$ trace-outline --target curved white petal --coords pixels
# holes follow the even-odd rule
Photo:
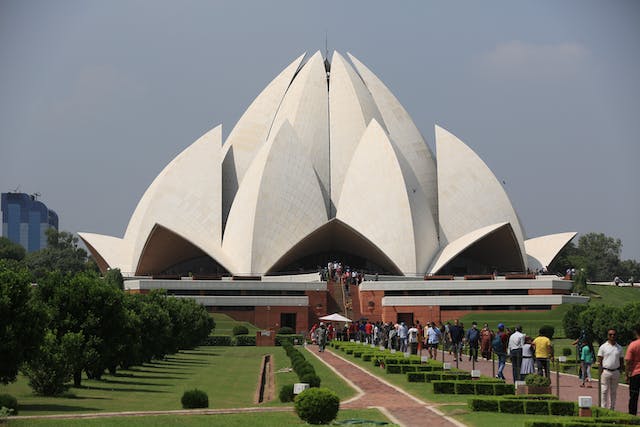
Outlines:
[[[176,157],[156,178],[144,194],[129,223],[125,237],[132,245],[132,265],[137,265],[149,235],[157,223],[163,225],[201,249],[229,270],[232,265],[221,250],[221,169],[220,164],[221,136],[221,125],[205,134]]]
[[[316,52],[306,63],[296,76],[288,90],[279,109],[273,124],[273,129],[279,129],[286,120],[291,124],[298,138],[296,143],[312,162],[312,166],[318,175],[324,191],[328,215],[330,203],[328,196],[330,183],[329,158],[329,145],[328,100],[326,72],[321,52]]]
[[[440,237],[443,244],[451,242],[473,231],[489,225],[501,222],[509,222],[514,230],[520,249],[520,255],[526,268],[523,232],[516,213],[504,189],[491,171],[478,155],[454,135],[440,127],[436,125],[436,138],[438,185],[439,215],[441,230]]]
[[[542,236],[535,238],[529,239],[524,242],[526,253],[529,258],[529,265],[533,268],[538,268],[547,267],[551,264],[553,260],[558,254],[577,234],[576,232],[566,232],[564,233],[560,233]]]
[[[355,71],[338,52],[334,52],[332,57],[329,92],[330,151],[331,169],[331,199],[336,203],[342,192],[342,186],[353,154],[365,130],[373,118],[384,127],[384,121],[369,91]]]
[[[429,274],[433,274],[437,272],[452,260],[459,254],[473,244],[486,236],[508,224],[507,222],[502,222],[477,229],[458,238],[447,245],[436,255],[432,264],[429,268]]]
[[[80,232],[78,234],[96,261],[102,272],[104,272],[109,268],[119,268],[123,274],[134,274],[134,269],[131,263],[131,243],[123,239],[110,236],[91,233]]]
[[[230,212],[224,237],[223,248],[237,263],[236,274],[263,274],[294,245],[307,235],[327,221],[324,199],[317,176],[314,172],[308,153],[301,144],[290,123],[286,120],[277,132],[258,153],[239,189]]]
[[[432,213],[437,216],[437,172],[435,159],[431,151],[408,113],[393,94],[373,72],[352,55],[347,54],[366,85],[379,109],[391,139],[407,160],[427,198]]]
[[[398,267],[405,274],[423,274],[431,258],[437,249],[437,231],[429,211],[428,205],[423,193],[415,190],[418,184],[401,153],[397,152],[383,129],[376,121],[372,120],[353,155],[352,161],[348,166],[336,217],[366,237],[383,251]]]
[[[225,141],[222,157],[223,165],[222,177],[223,201],[223,221],[226,222],[226,218],[238,188],[250,164],[260,147],[266,142],[275,117],[283,98],[303,60],[306,53],[299,56],[274,79],[268,85],[256,98],[243,114]]]

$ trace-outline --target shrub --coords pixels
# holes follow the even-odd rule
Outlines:
[[[237,325],[232,328],[232,333],[234,336],[243,335],[248,335],[249,332],[247,327],[243,325]]]
[[[232,340],[230,336],[224,335],[215,335],[213,336],[209,336],[205,339],[204,344],[204,345],[215,346],[231,346],[232,344]]]
[[[476,394],[481,395],[493,395],[495,394],[494,389],[494,383],[484,383],[478,382],[476,385]]]
[[[455,382],[455,393],[458,394],[475,394],[475,386],[474,382],[460,381],[462,382]]]
[[[18,403],[17,399],[13,396],[9,394],[0,394],[0,408],[5,407],[12,410],[11,415],[17,415],[18,413]]]
[[[512,400],[504,399],[499,401],[500,412],[504,413],[523,414],[524,412],[524,401],[520,400]]]
[[[362,360],[365,361],[371,361],[373,356],[373,355],[369,353],[366,353],[362,355]]]
[[[295,410],[300,419],[310,424],[327,424],[336,418],[339,408],[339,399],[337,395],[329,389],[323,388],[310,388],[299,394],[295,399]]]
[[[401,365],[389,364],[388,363],[385,367],[388,374],[400,374],[402,369]]]
[[[304,341],[304,337],[301,335],[297,334],[285,335],[281,335],[277,334],[275,340],[275,342],[276,346],[283,345],[282,343],[286,341],[287,341],[293,345],[296,344],[302,344]]]
[[[282,335],[291,335],[295,333],[295,332],[293,329],[293,328],[285,326],[286,327],[281,327],[277,332],[277,334]]]
[[[292,384],[286,384],[280,389],[279,396],[280,401],[284,403],[285,402],[291,402],[293,401],[295,397],[294,392],[294,385]]]
[[[574,402],[558,401],[550,401],[549,406],[551,415],[570,416],[577,414],[577,406]],[[600,409],[598,408],[591,408],[594,409]]]
[[[321,381],[320,377],[313,373],[308,373],[301,377],[300,378],[301,382],[304,383],[308,383],[310,387],[315,388],[316,388],[320,387]]]
[[[546,387],[550,386],[551,382],[550,378],[543,376],[535,374],[528,374],[525,378],[525,382],[527,386],[540,387]]]
[[[434,394],[455,394],[455,383],[454,383],[450,381],[433,381],[433,386]]]
[[[468,404],[472,411],[493,412],[499,412],[499,401],[490,399],[469,399]]]
[[[495,384],[494,385],[494,394],[497,395],[511,395],[515,393],[515,386],[512,384],[501,383],[497,383]]]
[[[426,381],[425,376],[423,372],[411,372],[407,373],[407,378],[408,382],[424,382]]]
[[[525,413],[535,415],[549,415],[549,405],[548,401],[544,400],[527,400],[525,406]]]
[[[531,400],[546,401],[553,400],[557,401],[559,399],[556,395],[548,394],[535,394],[531,395],[508,395],[503,397],[503,399],[520,400]]]
[[[572,349],[568,347],[564,347],[562,350],[563,357],[564,356],[570,356],[572,353]]]
[[[204,391],[196,389],[185,391],[181,399],[182,406],[184,409],[207,408],[209,407],[209,403],[208,396]]]
[[[401,371],[402,373],[417,372],[418,365],[401,365]]]
[[[236,346],[256,346],[256,338],[255,336],[243,335],[239,335],[235,337],[234,338],[234,342]]]

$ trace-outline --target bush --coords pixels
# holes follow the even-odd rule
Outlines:
[[[281,402],[291,402],[293,401],[295,397],[294,392],[294,385],[292,384],[288,384],[281,387],[279,394],[279,398]]]
[[[256,338],[255,336],[243,335],[239,335],[233,338],[234,345],[239,346],[256,346]]]
[[[208,396],[204,391],[196,389],[185,391],[181,399],[182,406],[184,409],[207,408],[209,407],[209,403]]]
[[[234,336],[243,335],[248,335],[249,332],[247,327],[243,325],[237,325],[232,328],[232,333]]]
[[[564,356],[570,356],[572,353],[572,349],[568,347],[564,347],[562,350],[563,357]]]
[[[450,381],[433,381],[433,386],[434,394],[455,394],[455,383],[454,383]]]
[[[302,335],[295,335],[297,334],[289,335],[281,335],[277,334],[275,340],[276,347],[277,346],[284,345],[283,342],[288,342],[293,345],[294,344],[300,344],[304,342],[304,339]]]
[[[535,374],[528,374],[525,378],[525,383],[527,386],[540,387],[546,387],[550,386],[551,382],[550,378],[543,376]]]
[[[9,394],[0,394],[0,408],[5,407],[14,411],[10,414],[13,415],[17,415],[18,413],[18,403],[17,399],[13,396]]]
[[[475,383],[470,381],[469,382],[465,381],[460,381],[462,382],[455,382],[455,393],[458,394],[475,394]]]
[[[544,400],[527,400],[525,406],[525,413],[533,415],[549,415],[549,405],[548,401]]]
[[[400,374],[402,369],[401,365],[389,364],[388,363],[385,367],[388,374]]]
[[[288,327],[284,326],[286,327],[281,327],[277,332],[278,335],[290,335],[295,334],[295,332],[292,327]]]
[[[531,395],[508,395],[503,397],[503,399],[518,400],[530,400],[547,401],[552,400],[556,401],[559,399],[556,395],[548,394],[535,394]]]
[[[407,373],[407,378],[408,382],[424,382],[426,381],[425,374],[424,372],[411,372]]]
[[[495,383],[497,384],[494,384],[494,394],[497,395],[511,395],[515,393],[515,388],[514,384],[499,383]]]
[[[300,419],[310,424],[327,424],[336,418],[339,408],[339,399],[337,395],[329,389],[323,388],[310,388],[299,394],[295,399],[295,410]]]
[[[504,399],[499,401],[500,412],[504,413],[523,414],[524,412],[524,401],[520,400],[514,400]]]
[[[558,401],[550,401],[549,406],[551,415],[570,416],[577,414],[577,406],[574,402]],[[591,408],[594,409],[601,409],[599,408]]]
[[[469,399],[468,404],[472,411],[493,412],[499,412],[499,400],[481,399]]]
[[[215,346],[231,346],[232,344],[232,340],[230,336],[224,335],[215,335],[213,336],[209,336],[205,339],[204,344],[204,345]]]
[[[478,382],[476,385],[476,394],[479,395],[495,395],[494,388],[495,383],[484,383]]]
[[[308,373],[301,377],[300,380],[303,383],[308,383],[310,387],[315,388],[316,388],[320,387],[321,381],[320,377],[313,373]]]

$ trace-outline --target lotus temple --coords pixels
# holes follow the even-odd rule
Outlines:
[[[127,278],[126,287],[132,293],[165,288],[170,294],[199,301],[213,312],[222,312],[265,328],[292,327],[303,332],[320,316],[336,311],[354,318],[389,321],[448,320],[473,310],[546,310],[563,303],[584,303],[586,298],[570,294],[571,282],[555,276],[530,273],[547,267],[576,233],[571,232],[528,238],[501,183],[477,154],[448,130],[435,126],[435,155],[404,108],[381,80],[355,57],[334,52],[329,59],[318,53],[297,57],[255,99],[223,142],[221,125],[207,132],[171,161],[152,182],[137,205],[123,238],[89,233],[79,234],[101,269],[119,268]],[[365,275],[359,286],[321,279],[318,270],[335,260]]]

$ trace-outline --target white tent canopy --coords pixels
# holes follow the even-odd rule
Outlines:
[[[341,315],[338,313],[335,313],[321,317],[318,318],[321,320],[326,321],[347,322],[352,322],[352,320],[346,317]]]

